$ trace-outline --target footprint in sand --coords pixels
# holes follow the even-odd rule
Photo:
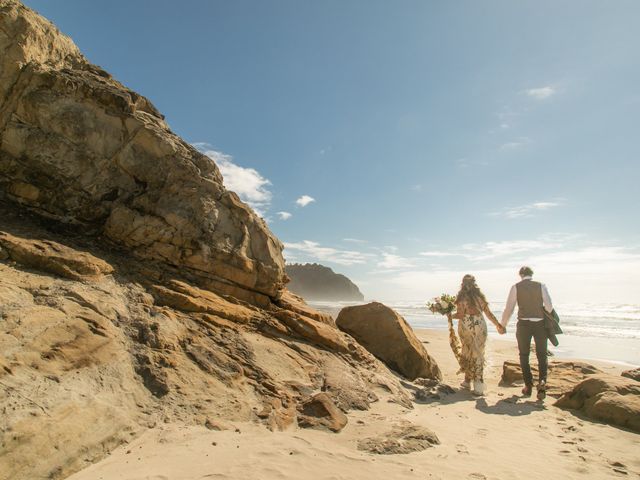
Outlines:
[[[477,435],[481,437],[486,437],[488,433],[488,430],[486,429],[478,429],[476,432]]]
[[[461,444],[457,444],[456,447],[456,451],[461,454],[469,454],[468,448],[465,445]]]
[[[610,464],[614,472],[626,475],[628,475],[628,472],[626,466],[620,462],[615,461],[617,462],[610,462]]]
[[[483,474],[474,472],[474,473],[469,474],[469,478],[475,480],[487,480],[487,477],[484,475]]]

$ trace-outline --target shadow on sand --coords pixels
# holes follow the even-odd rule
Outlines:
[[[546,409],[546,408],[543,402],[530,400],[522,401],[521,397],[514,395],[513,396],[500,400],[493,405],[489,405],[484,397],[476,400],[476,409],[477,409],[484,413],[498,415],[520,416],[529,414],[535,411],[541,411]]]

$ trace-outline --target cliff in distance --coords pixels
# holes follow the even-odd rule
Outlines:
[[[357,286],[350,279],[343,275],[336,273],[330,268],[316,263],[312,264],[287,264],[285,268],[286,273],[290,280],[288,287],[290,291],[302,297],[308,301],[315,300],[338,301],[364,301],[364,296]]]
[[[49,22],[16,0],[0,0],[0,315],[0,479],[63,478],[106,455],[111,449],[163,421],[217,427],[226,420],[255,421],[275,430],[297,425],[318,425],[302,407],[317,396],[344,412],[366,408],[380,398],[411,407],[411,401],[396,377],[351,337],[337,329],[331,317],[313,310],[284,289],[285,276],[281,244],[263,221],[226,188],[216,164],[171,132],[160,113],[147,99],[123,86],[102,69],[88,62],[69,38]]]

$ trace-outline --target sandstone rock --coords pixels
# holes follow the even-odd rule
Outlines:
[[[598,374],[586,379],[574,387],[571,391],[566,393],[555,403],[557,407],[578,410],[588,417],[614,425],[628,428],[640,433],[640,383],[621,377],[604,374]]]
[[[6,232],[0,231],[0,245],[7,253],[7,257],[19,264],[37,269],[75,280],[94,279],[113,272],[113,267],[106,262],[88,253],[74,250],[52,241],[31,240],[14,236]]]
[[[589,376],[602,373],[600,369],[584,362],[562,361],[550,361],[548,367],[548,387],[547,394],[551,396],[558,397],[575,386]],[[501,384],[506,385],[510,385],[523,382],[522,371],[518,362],[510,361],[505,361],[503,365],[503,371],[501,380]],[[536,365],[532,364],[532,372],[535,380],[538,375],[538,370]]]
[[[441,372],[435,360],[429,355],[408,324],[398,313],[377,301],[366,305],[343,308],[335,321],[338,327],[353,337],[370,352],[393,369],[412,380],[419,377],[441,379]]]
[[[230,294],[267,305],[265,299],[278,297],[285,280],[281,242],[272,235],[265,223],[233,193],[225,190],[222,177],[215,163],[171,132],[162,116],[148,100],[123,86],[103,70],[87,62],[70,39],[62,34],[46,20],[14,0],[0,0],[0,123],[0,195],[46,217],[81,226],[83,230],[103,234],[140,257],[162,261],[200,275],[200,285]]]
[[[114,274],[93,276],[90,282],[82,275],[51,274],[47,262],[33,262],[29,269],[13,262],[0,262],[0,376],[7,387],[0,387],[0,480],[20,480],[38,477],[60,479],[102,456],[150,425],[168,420],[203,426],[208,418],[223,421],[258,421],[272,429],[287,429],[297,418],[299,404],[321,390],[339,410],[366,409],[376,400],[391,401],[410,408],[411,402],[398,381],[382,364],[347,335],[330,325],[300,313],[311,309],[301,304],[297,312],[273,305],[267,310],[211,292],[176,278],[172,268],[150,262],[139,262],[125,253],[102,249],[97,238],[79,238],[92,261],[104,261]],[[53,248],[66,259],[81,259],[83,253],[66,233],[54,234],[44,229],[14,206],[0,201],[0,214],[11,245]]]
[[[640,368],[635,368],[637,369],[632,369],[624,371],[620,374],[624,377],[626,377],[640,382]]]
[[[403,422],[396,426],[389,432],[380,436],[368,438],[358,441],[357,448],[360,450],[375,454],[405,454],[425,450],[441,443],[438,438],[431,430],[424,427],[407,422]]]
[[[97,460],[153,424],[164,422],[204,425],[207,419],[258,421],[273,429],[287,429],[310,394],[325,389],[321,403],[328,413],[327,428],[340,429],[341,409],[366,408],[375,400],[411,404],[401,384],[387,368],[348,335],[338,330],[331,319],[283,292],[282,245],[255,214],[224,186],[216,165],[172,133],[152,103],[118,83],[107,72],[87,62],[74,45],[51,24],[15,0],[0,0],[0,260],[0,474],[0,480],[61,479]]]
[[[336,406],[328,395],[324,393],[318,393],[300,404],[298,411],[298,425],[304,428],[327,429],[334,432],[339,432],[347,424],[348,420],[342,411]]]

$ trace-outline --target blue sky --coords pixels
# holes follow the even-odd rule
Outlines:
[[[531,263],[558,302],[601,301],[640,303],[640,233],[638,225],[640,166],[640,3],[635,1],[462,1],[458,2],[400,1],[180,1],[104,2],[25,0],[26,4],[44,15],[74,40],[89,59],[112,73],[117,79],[151,99],[166,116],[173,130],[217,160],[229,186],[258,209],[286,246],[285,256],[292,261],[318,261],[352,277],[368,297],[383,300],[422,299],[444,291],[454,292],[463,273],[472,272],[492,299],[503,300],[520,264]]]

